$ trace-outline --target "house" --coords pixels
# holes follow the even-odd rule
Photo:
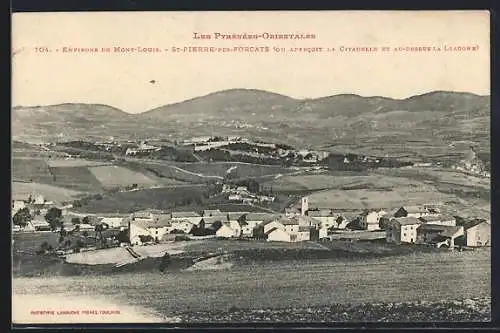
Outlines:
[[[105,224],[108,225],[109,228],[120,228],[123,224],[124,217],[103,217],[101,221],[100,222]]]
[[[171,227],[171,220],[164,218],[148,219],[137,219],[130,221],[129,232],[130,243],[134,245],[142,245],[141,235],[143,237],[150,236],[153,240],[157,241],[161,241],[163,237]]]
[[[424,216],[419,218],[421,221],[427,224],[441,225],[452,226],[456,226],[456,220],[454,217],[447,215],[432,215],[430,216]]]
[[[425,216],[431,215],[431,214],[425,207],[419,206],[405,206],[407,207],[402,207],[395,211],[393,215],[395,218],[406,217],[412,217],[419,218]]]
[[[379,222],[380,222],[380,218],[386,214],[387,212],[383,210],[374,210],[372,211],[367,211],[362,213],[360,218],[359,223],[360,228],[366,230],[371,231],[380,229]]]
[[[32,219],[24,228],[25,231],[50,231],[51,229],[50,225],[45,219],[43,216],[34,216]]]
[[[215,233],[216,237],[227,238],[238,237],[239,235],[236,231],[232,229],[228,223],[223,223],[216,231]]]
[[[11,206],[12,216],[14,215],[20,210],[26,207],[26,205],[24,201],[20,200],[13,200]]]
[[[229,225],[235,226],[232,228],[236,228],[236,224],[237,224],[240,230],[240,235],[244,237],[252,237],[253,235],[253,229],[254,229],[256,225],[251,225],[244,221],[244,215],[249,213],[247,212],[229,212],[227,215],[227,221],[231,224]]]
[[[387,242],[400,243],[415,243],[417,240],[417,229],[423,222],[418,219],[414,217],[401,217],[397,218],[393,218],[390,222],[388,227],[386,230],[386,238]]]
[[[296,235],[296,241],[307,241],[311,239],[310,237],[311,235],[311,228],[307,226],[299,226]],[[290,235],[293,236],[293,234]]]
[[[87,224],[82,223],[78,225],[80,231],[94,231],[96,227],[92,225],[88,224]]]
[[[291,242],[291,238],[290,234],[283,230],[278,228],[272,228],[266,232],[265,235],[268,241],[287,242]]]
[[[307,212],[307,216],[317,220],[321,223],[321,226],[328,228],[326,229],[333,227],[337,227],[338,223],[336,221],[338,217],[335,215],[333,213],[330,209],[321,209],[319,210],[310,210]]]
[[[288,216],[300,215],[300,209],[295,207],[287,207],[286,209],[285,207],[284,213],[287,217]]]
[[[417,232],[417,242],[421,244],[437,244],[439,248],[439,243],[446,243],[451,248],[453,248],[455,243],[456,238],[464,235],[464,230],[463,226],[453,226],[434,224],[423,224],[418,227]]]
[[[281,223],[284,227],[284,231],[292,235],[296,235],[299,231],[299,222],[295,219],[284,219],[280,221]]]
[[[263,229],[264,234],[265,234],[271,230],[276,228],[278,229],[285,230],[285,225],[283,224],[289,221],[289,220],[285,218],[281,217],[277,217],[277,218],[272,219],[262,223]]]
[[[12,232],[19,232],[21,231],[21,227],[18,225],[14,225],[13,223],[12,228]]]
[[[171,218],[173,221],[182,220],[189,220],[192,224],[197,225],[199,225],[202,219],[201,215],[195,212],[172,212],[171,214]]]
[[[466,245],[471,247],[482,246],[491,246],[491,224],[486,221],[480,221],[470,226],[469,225],[465,231],[465,237]]]

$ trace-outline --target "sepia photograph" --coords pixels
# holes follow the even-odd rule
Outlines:
[[[16,13],[12,15],[11,204],[12,280],[12,324],[142,323],[179,324],[256,323],[447,323],[491,321],[490,60],[490,15],[488,11],[276,11],[192,12],[100,12]]]

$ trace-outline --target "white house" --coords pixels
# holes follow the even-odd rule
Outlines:
[[[485,221],[482,221],[468,227],[465,231],[466,245],[471,247],[482,246],[491,246],[491,224]]]
[[[266,233],[267,239],[267,241],[289,242],[291,242],[291,239],[290,234],[283,230],[278,228],[272,228]]]
[[[24,201],[20,200],[13,200],[12,203],[12,207],[11,205],[12,211],[12,216],[14,215],[20,210],[26,207],[26,205]]]
[[[270,230],[274,229],[278,229],[285,230],[285,227],[283,223],[282,224],[283,220],[282,218],[277,218],[263,223],[263,231],[266,235]]]
[[[171,218],[173,221],[184,220],[189,220],[192,224],[197,225],[199,225],[202,219],[201,215],[195,212],[172,212],[171,214]]]
[[[312,228],[305,226],[299,226],[299,227],[296,234],[296,241],[306,241],[310,240],[310,229]],[[293,234],[290,235],[293,236]]]
[[[386,231],[386,238],[387,242],[402,243],[413,243],[417,242],[417,229],[423,222],[418,219],[414,217],[401,217],[399,218],[392,218]]]
[[[161,240],[171,227],[170,221],[165,219],[152,219],[148,220],[144,219],[137,219],[130,222],[130,227],[129,231],[130,243],[136,245],[142,245],[141,236],[151,236],[153,240],[157,241],[161,241]]]
[[[228,223],[223,223],[216,231],[216,237],[228,238],[237,237],[239,237],[238,236],[237,232],[230,227]]]
[[[454,247],[455,240],[456,238],[464,235],[464,230],[463,226],[454,226],[434,224],[423,224],[418,227],[417,232],[417,242],[426,244],[436,244],[439,246],[446,243],[450,247]]]
[[[310,210],[307,212],[307,216],[308,216],[319,221],[323,227],[329,228],[338,226],[337,225],[337,216],[333,214],[331,210],[329,209],[322,209],[318,210]]]
[[[380,219],[383,215],[384,216],[387,212],[383,210],[375,210],[373,211],[367,211],[362,214],[361,213],[361,217],[359,221],[359,225],[362,229],[370,231],[376,230],[380,229],[379,225]]]
[[[43,217],[35,217],[29,222],[27,224],[24,228],[24,231],[47,231],[51,230],[50,225]]]

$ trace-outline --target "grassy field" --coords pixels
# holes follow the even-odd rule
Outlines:
[[[161,179],[165,179],[172,180],[188,184],[189,183],[196,183],[194,184],[204,183],[213,179],[211,178],[205,178],[201,176],[194,174],[188,173],[181,170],[176,169],[173,164],[168,164],[163,162],[159,162],[155,163],[143,161],[139,162],[132,161],[126,161],[123,165],[128,167],[135,171],[152,174],[157,177]]]
[[[443,194],[432,190],[419,189],[416,191],[409,187],[396,187],[391,190],[383,191],[365,189],[353,190],[331,190],[321,191],[314,193],[309,196],[309,205],[312,207],[329,207],[339,209],[362,209],[391,208],[406,205],[413,205],[426,204],[438,202],[445,202],[450,199],[450,195]]]
[[[59,203],[72,200],[82,195],[82,192],[40,183],[11,182],[12,196],[20,196],[28,198],[29,195],[33,193],[40,193],[44,195],[47,200],[51,200]]]
[[[92,200],[86,205],[78,209],[86,213],[128,213],[139,210],[146,209],[169,209],[177,205],[179,201],[200,197],[204,190],[204,186],[184,186],[186,187],[168,188],[155,188],[124,192],[111,193],[104,196],[102,200]]]
[[[101,183],[89,170],[90,169],[86,167],[81,166],[77,167],[51,167],[50,171],[53,176],[53,184],[61,187],[90,192],[95,191],[100,191],[103,187]]]
[[[132,304],[150,309],[162,317],[183,316],[189,321],[215,321],[206,316],[211,313],[225,313],[233,309],[250,311],[277,310],[290,307],[291,320],[301,320],[300,313],[291,308],[319,307],[342,303],[350,307],[368,303],[430,302],[491,296],[491,262],[489,249],[471,252],[454,252],[420,253],[408,256],[363,259],[354,261],[334,260],[263,262],[253,265],[235,266],[228,270],[208,271],[196,271],[128,273],[96,276],[91,279],[85,276],[32,278],[14,278],[13,283],[13,293],[21,295],[47,295],[71,297],[83,296],[94,297],[105,297],[124,306]],[[316,320],[327,320],[332,318],[313,310]],[[283,321],[283,317],[271,317],[263,321]],[[336,316],[342,314],[334,312]]]
[[[53,177],[45,160],[40,158],[13,158],[11,167],[12,173],[12,179],[15,180],[30,181],[44,183],[52,183]]]
[[[316,190],[328,188],[343,189],[351,189],[355,188],[360,189],[379,189],[391,188],[397,186],[417,186],[421,185],[421,182],[411,181],[407,179],[403,179],[398,177],[393,177],[382,175],[353,175],[349,174],[343,175],[329,175],[319,174],[317,175],[308,175],[286,176],[264,183],[264,187],[272,187],[274,191],[286,191],[303,190],[307,189],[312,190]]]
[[[134,184],[143,185],[153,185],[158,184],[154,180],[141,173],[130,170],[123,167],[115,166],[98,166],[89,168],[90,171],[104,187],[110,187],[125,186]]]
[[[79,159],[58,159],[50,158],[52,159],[47,159],[47,164],[51,167],[83,167],[87,166],[88,167],[92,167],[110,165],[111,163],[95,161],[88,160],[77,158]]]

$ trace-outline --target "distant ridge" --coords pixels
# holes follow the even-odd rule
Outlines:
[[[159,137],[178,139],[202,135],[231,135],[235,134],[265,139],[279,138],[304,144],[328,144],[340,138],[357,138],[366,136],[371,139],[382,136],[399,137],[418,132],[420,137],[439,135],[445,140],[463,135],[489,139],[490,97],[464,92],[434,91],[401,99],[396,99],[378,96],[365,97],[354,94],[340,94],[311,99],[298,99],[263,90],[238,88],[218,91],[181,102],[165,105],[137,114],[130,114],[111,106],[100,104],[64,103],[55,105],[27,107],[17,106],[12,109],[12,131],[14,139],[22,141],[27,138],[51,141],[115,136],[129,139]]]

